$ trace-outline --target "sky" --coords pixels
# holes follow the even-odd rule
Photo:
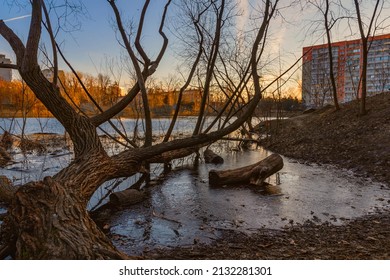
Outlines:
[[[75,69],[88,73],[93,74],[100,72],[108,71],[104,65],[107,58],[120,59],[120,53],[123,48],[118,45],[117,41],[116,34],[112,27],[113,19],[113,13],[107,1],[103,0],[84,0],[85,10],[86,14],[79,17],[81,25],[80,30],[62,34],[58,40],[66,56],[71,62]],[[24,41],[27,37],[31,17],[22,17],[31,14],[29,8],[9,7],[5,1],[0,1],[0,19],[5,20],[9,27],[13,29]],[[156,46],[161,45],[162,41],[156,32],[154,32],[159,24],[159,20],[165,1],[152,1],[145,26],[145,34],[143,40],[145,46]],[[126,2],[128,7],[122,6],[128,11],[133,11],[133,13],[128,13],[130,19],[134,17],[138,19],[137,15],[142,7],[142,1],[119,1]],[[4,39],[0,37],[0,53],[5,54],[14,61],[14,56],[12,50]],[[161,75],[165,71],[170,71],[168,62],[160,68]],[[149,47],[151,56],[157,54],[157,50]],[[23,18],[8,21],[6,20],[19,17]],[[172,55],[168,53],[168,58]]]
[[[105,62],[108,58],[114,60],[120,60],[120,53],[122,49],[117,42],[116,34],[112,27],[113,19],[113,13],[106,0],[83,0],[86,13],[79,17],[80,23],[80,29],[75,31],[61,34],[58,39],[66,56],[77,70],[95,75],[99,72],[108,72]],[[271,26],[269,52],[275,56],[282,52],[282,63],[285,68],[302,54],[302,47],[307,45],[324,43],[323,38],[310,36],[314,34],[307,31],[311,20],[318,17],[314,10],[306,7],[303,11],[299,5],[292,8],[287,8],[291,1],[281,1],[280,4],[283,20],[279,16]],[[145,23],[145,30],[142,41],[149,54],[153,57],[157,54],[162,41],[157,31],[163,8],[165,4],[165,0],[152,0],[150,5]],[[6,23],[25,41],[30,21],[28,4],[26,7],[8,6],[6,1],[0,1],[0,19],[7,20],[17,18]],[[170,45],[164,58],[155,75],[162,79],[176,72],[177,62],[175,55],[175,48],[170,48],[174,42],[174,38],[167,29],[167,33],[170,38]],[[242,16],[237,19],[237,30],[245,29],[248,25],[257,6],[257,0],[235,0],[238,7],[242,12]],[[126,15],[125,19],[138,19],[143,2],[139,0],[123,0],[117,2],[121,10]],[[11,49],[6,41],[0,37],[0,52],[15,60]],[[121,77],[117,72],[115,79],[121,79],[121,84],[125,86],[127,82],[126,73],[122,73]],[[167,21],[168,25],[175,20],[173,16],[174,10],[174,5]],[[334,36],[340,39],[344,39],[343,30]],[[18,0],[21,3],[29,1]]]

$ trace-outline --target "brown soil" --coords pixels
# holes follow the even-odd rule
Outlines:
[[[276,123],[271,124],[272,135],[263,143],[266,148],[283,155],[305,161],[333,164],[341,168],[351,169],[358,175],[372,178],[390,186],[390,94],[383,94],[367,99],[368,114],[359,117],[358,102],[353,102],[343,106],[340,111],[335,111],[333,107],[328,107],[309,114],[305,114],[285,120],[278,124],[278,131],[275,131]],[[262,230],[250,236],[235,232],[226,232],[225,236],[211,245],[203,245],[197,244],[191,247],[168,250],[156,250],[145,254],[144,258],[161,259],[390,259],[390,213],[384,210],[380,213],[356,219],[341,226],[332,225],[328,223],[318,224],[308,220],[304,225],[295,225],[280,231]]]

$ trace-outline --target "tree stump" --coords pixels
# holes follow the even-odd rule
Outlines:
[[[283,168],[283,160],[281,156],[277,154],[272,154],[263,160],[251,165],[235,169],[229,170],[223,170],[219,171],[215,170],[211,170],[209,173],[209,184],[211,185],[218,186],[232,184],[247,184],[262,185],[263,181],[270,176]]]
[[[211,150],[210,149],[206,149],[203,154],[204,154],[204,158],[206,163],[220,164],[224,163],[224,159],[220,156],[215,153]]]
[[[134,189],[126,189],[126,190],[118,192],[112,193],[110,196],[110,202],[111,204],[116,206],[123,205],[131,205],[144,201],[147,197],[145,193],[141,191]]]

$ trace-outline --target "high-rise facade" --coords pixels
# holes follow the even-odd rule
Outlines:
[[[5,68],[1,68],[1,65],[0,66],[0,78],[1,80],[10,81],[12,80],[12,70],[10,69]],[[1,54],[0,55],[0,64],[9,64],[11,63],[11,60],[5,57],[5,55]]]
[[[321,45],[303,47],[302,87],[302,97],[305,104],[311,107],[321,107],[327,104],[334,104],[330,78],[330,69],[328,45],[325,44]],[[359,97],[361,91],[360,84],[360,80],[362,68],[362,49],[361,40],[345,41],[332,43],[333,67],[336,83],[338,99],[340,103],[351,101]],[[367,95],[369,96],[388,91],[390,91],[390,34],[376,36],[369,38],[369,46],[367,72]]]

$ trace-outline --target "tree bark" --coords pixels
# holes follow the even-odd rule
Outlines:
[[[0,175],[0,202],[10,203],[17,189],[12,183],[6,176]]]
[[[91,219],[81,200],[72,190],[65,188],[50,177],[46,177],[43,181],[30,183],[25,185],[18,190],[15,195],[7,217],[5,221],[5,228],[10,226],[13,230],[10,237],[9,243],[15,244],[15,254],[14,258],[19,259],[124,259],[128,257],[120,252],[112,245],[110,241]]]
[[[211,185],[218,186],[232,184],[247,184],[262,185],[263,181],[270,176],[283,168],[283,160],[281,156],[277,154],[272,154],[265,159],[258,162],[254,164],[231,170],[221,170],[223,171],[211,170],[209,173],[209,184]]]

